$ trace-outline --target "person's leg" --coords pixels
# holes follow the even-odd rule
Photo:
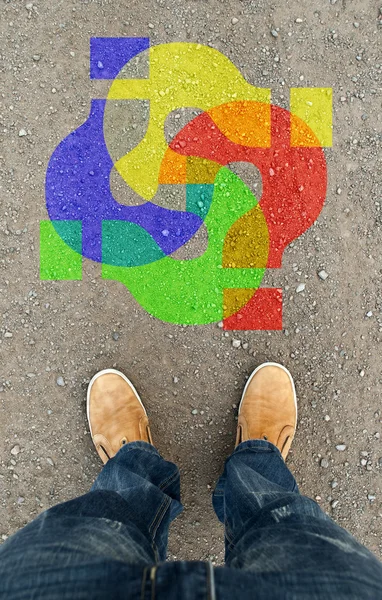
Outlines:
[[[293,381],[289,373],[281,366],[270,364],[262,366],[253,373],[245,389],[239,411],[237,447],[225,464],[224,472],[217,485],[213,499],[214,507],[218,517],[225,525],[226,535],[226,566],[259,574],[275,574],[291,587],[296,596],[304,591],[308,594],[319,589],[323,592],[325,587],[328,599],[351,590],[353,597],[362,597],[362,592],[374,586],[382,594],[382,564],[347,532],[332,521],[313,500],[300,495],[296,482],[284,462],[294,436],[297,415]]]
[[[179,472],[176,466],[162,458],[152,444],[146,412],[134,388],[121,373],[110,371],[98,373],[89,386],[88,401],[88,414],[92,436],[98,452],[106,464],[88,494],[51,508],[13,536],[0,547],[0,597],[12,598],[98,598],[109,597],[111,587],[118,597],[118,589],[125,598],[127,581],[134,572],[140,580],[143,567],[165,560],[169,525],[176,515],[181,513]]]

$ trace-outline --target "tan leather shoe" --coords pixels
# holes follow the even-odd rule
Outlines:
[[[114,369],[107,369],[97,373],[89,383],[87,395],[87,413],[92,439],[99,455],[104,463],[114,456],[124,444],[134,441],[144,441],[152,444],[152,439],[146,411],[137,392],[132,384],[124,374]]]
[[[295,433],[297,422],[297,405],[295,388],[292,376],[286,368],[276,363],[264,363],[254,370],[249,378],[244,390],[239,408],[236,445],[244,441],[252,439],[263,439],[269,441],[278,447],[285,460],[287,456]]]

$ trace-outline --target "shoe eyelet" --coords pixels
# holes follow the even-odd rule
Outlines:
[[[268,441],[268,437],[264,435],[263,438],[265,441]]]

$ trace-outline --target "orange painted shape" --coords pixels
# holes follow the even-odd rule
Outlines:
[[[242,146],[258,148],[271,146],[271,105],[252,101],[237,101],[209,109],[208,113],[222,133],[231,141]]]
[[[322,145],[317,137],[310,127],[298,116],[290,113],[290,143],[291,147],[322,147]]]
[[[217,173],[221,167],[221,165],[211,160],[195,156],[187,156],[187,183],[192,184],[213,184]]]
[[[223,318],[225,319],[236,313],[243,307],[246,305],[253,295],[255,291],[254,289],[238,288],[240,289],[233,288],[223,289]]]
[[[229,317],[223,319],[223,328],[226,330],[282,330],[282,289],[278,288],[259,288],[245,306],[236,313]]]
[[[161,164],[158,181],[159,184],[186,184],[186,167],[187,157],[177,153],[170,148],[168,148]]]

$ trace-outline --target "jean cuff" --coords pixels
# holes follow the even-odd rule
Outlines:
[[[117,454],[124,453],[133,450],[142,450],[150,453],[155,454],[158,456],[161,456],[159,452],[156,448],[156,447],[149,443],[144,441],[135,441],[126,444],[121,447]]]
[[[233,455],[238,452],[248,449],[263,451],[265,450],[275,452],[284,460],[279,449],[275,445],[268,441],[263,439],[252,439],[245,441],[241,442],[234,450]]]

